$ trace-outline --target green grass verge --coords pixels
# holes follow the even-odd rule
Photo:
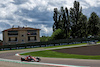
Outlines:
[[[70,46],[80,45],[84,45],[88,43],[78,43],[80,44],[75,44],[63,45],[53,46],[43,47],[46,48],[54,48],[59,47]]]
[[[46,48],[54,48],[59,47],[70,46],[81,45],[86,45],[88,43],[78,43],[80,44],[75,44],[63,45],[53,46],[43,47]],[[99,43],[100,43],[100,41],[96,42]]]
[[[99,43],[100,43],[100,41],[96,42]]]
[[[94,56],[81,55],[71,54],[62,53],[54,51],[47,50],[45,51],[40,51],[27,53],[21,54],[22,55],[28,55],[42,57],[50,57],[53,58],[51,57],[56,58],[70,58],[83,59],[100,59],[100,55]]]

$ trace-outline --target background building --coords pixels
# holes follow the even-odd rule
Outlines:
[[[33,28],[27,27],[20,27],[14,28],[15,27],[8,29],[7,29],[1,32],[3,32],[3,45],[12,45],[10,44],[14,45],[13,44],[25,43],[36,42],[40,42],[40,29]]]

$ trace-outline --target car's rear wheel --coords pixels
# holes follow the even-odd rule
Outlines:
[[[21,57],[21,61],[25,61],[25,59]]]

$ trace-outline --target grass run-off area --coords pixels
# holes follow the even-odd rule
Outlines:
[[[83,59],[98,59],[99,60],[100,59],[100,55],[94,56],[81,55],[71,54],[62,53],[54,51],[46,50],[47,51],[42,51],[32,52],[21,54],[22,55],[29,55],[39,57],[49,57],[53,58],[51,57],[56,58],[70,58]]]
[[[81,45],[86,45],[88,43],[81,43],[77,44],[74,44],[64,45],[52,46],[44,47],[47,48],[52,48],[61,47],[70,46]],[[96,42],[99,43],[100,43],[100,41]]]
[[[52,46],[44,47],[47,48],[53,48],[60,47],[71,46],[82,45],[86,45],[88,43],[81,43],[77,44],[74,44],[64,45]]]
[[[94,56],[82,55],[70,54],[62,53],[54,51],[48,50],[43,51],[32,52],[21,54],[22,55],[29,55],[39,57],[45,57],[58,58],[70,58],[83,59],[98,59],[99,60],[100,59],[100,55]],[[75,44],[69,45],[55,46],[46,47],[46,48],[50,48],[61,47],[68,46],[79,45],[83,45],[87,43],[82,43],[80,44]]]

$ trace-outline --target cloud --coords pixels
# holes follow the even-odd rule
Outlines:
[[[96,7],[100,6],[100,0],[91,0],[93,1],[89,0],[84,0],[92,7]]]
[[[42,37],[44,35],[46,36],[50,36],[52,33],[53,32],[51,27],[49,27],[46,25],[38,25],[41,26],[41,33]],[[43,35],[42,35],[42,34],[43,34]]]
[[[88,8],[83,10],[83,13],[89,18],[92,12],[95,12],[100,18],[100,14],[99,10],[100,12],[100,7],[90,7]]]

